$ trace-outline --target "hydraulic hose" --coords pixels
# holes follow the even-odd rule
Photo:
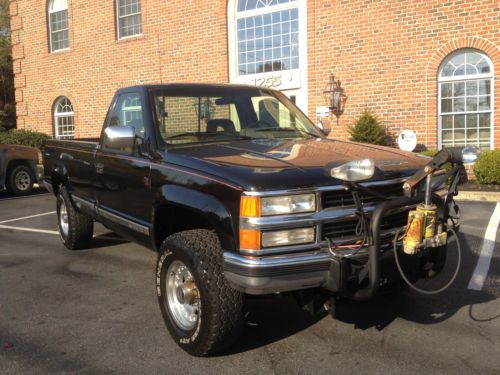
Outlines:
[[[460,269],[461,263],[461,258],[462,254],[460,241],[454,229],[450,228],[449,231],[452,232],[456,240],[457,246],[457,266],[453,275],[446,285],[438,289],[432,290],[425,290],[418,287],[414,284],[409,281],[404,272],[399,261],[397,250],[397,245],[398,239],[400,234],[404,228],[400,228],[396,234],[394,238],[393,245],[393,249],[395,261],[397,268],[406,284],[412,289],[422,294],[429,295],[435,295],[444,291],[448,289],[453,283],[458,275]]]

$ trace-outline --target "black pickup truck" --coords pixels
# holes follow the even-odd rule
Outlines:
[[[160,308],[167,327],[179,345],[193,355],[207,355],[227,346],[236,338],[242,323],[244,296],[250,294],[292,293],[304,304],[319,295],[342,296],[359,300],[373,297],[381,286],[400,280],[391,251],[394,234],[407,223],[408,211],[424,198],[404,197],[403,183],[420,170],[420,176],[410,187],[423,179],[422,168],[432,159],[390,148],[328,139],[288,98],[278,91],[246,86],[195,84],[167,84],[131,87],[118,90],[109,108],[100,140],[49,140],[43,149],[45,186],[57,196],[58,224],[64,245],[70,250],[86,248],[92,240],[94,220],[127,238],[158,252],[156,285]],[[422,264],[420,256],[418,262],[402,258],[410,271],[413,263]]]

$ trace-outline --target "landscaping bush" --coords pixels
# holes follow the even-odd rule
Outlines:
[[[480,155],[474,167],[474,173],[476,177],[478,183],[483,184],[500,184],[500,149],[489,151],[483,151]]]
[[[386,136],[385,129],[380,123],[376,116],[366,109],[357,120],[353,126],[349,128],[349,132],[351,136],[351,141],[357,142],[374,144],[383,145],[385,144]]]
[[[419,153],[430,157],[434,157],[438,152],[438,150],[427,150],[423,151],[419,152]]]
[[[13,130],[5,132],[0,132],[0,144],[13,144],[20,145],[29,146],[41,149],[42,145],[44,141],[50,139],[50,136],[43,133],[31,131],[23,130]]]

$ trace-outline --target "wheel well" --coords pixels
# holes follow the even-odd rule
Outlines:
[[[214,227],[205,216],[191,209],[175,205],[163,205],[156,210],[154,224],[154,237],[156,248],[159,248],[165,238],[175,233],[187,230],[196,229],[205,229],[214,230]]]
[[[10,160],[7,166],[7,172],[8,174],[16,167],[20,165],[23,165],[29,167],[31,170],[31,160],[18,159],[16,160]]]

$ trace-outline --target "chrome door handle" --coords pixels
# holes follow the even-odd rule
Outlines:
[[[102,163],[97,163],[96,166],[96,170],[98,174],[103,174],[104,166]]]

